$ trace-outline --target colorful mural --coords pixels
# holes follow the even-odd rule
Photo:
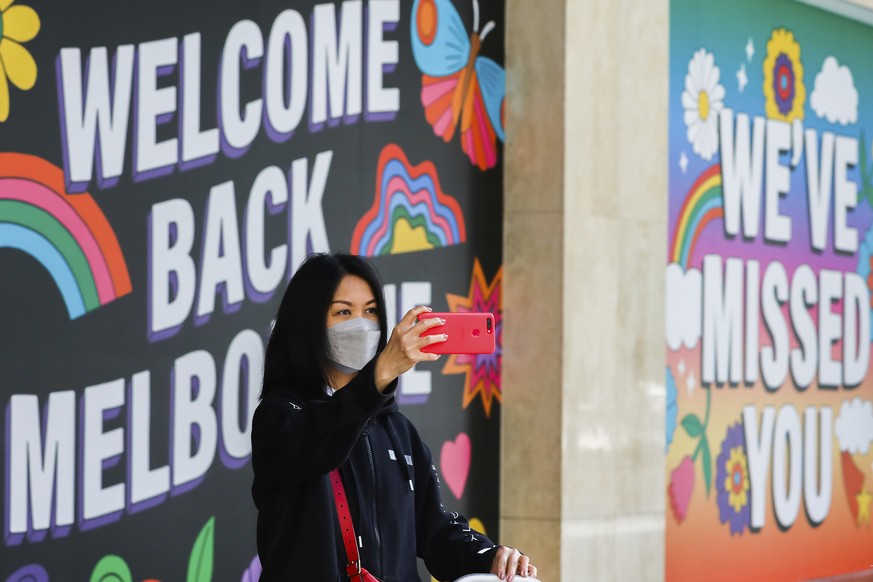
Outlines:
[[[9,582],[64,580],[176,581],[257,580],[261,571],[255,548],[255,510],[251,498],[251,415],[258,401],[265,341],[287,281],[309,252],[349,250],[369,256],[382,275],[391,325],[412,306],[425,303],[437,311],[487,308],[499,314],[499,286],[482,275],[501,272],[503,55],[502,27],[504,2],[344,2],[304,2],[282,7],[264,1],[156,2],[146,12],[126,5],[0,0],[0,306],[5,333],[1,334],[0,396],[3,400],[3,543],[0,578]],[[473,375],[441,374],[443,361],[419,365],[401,378],[398,401],[432,449],[444,482],[443,501],[449,510],[477,516],[479,526],[498,537],[499,406],[499,354],[496,361],[455,362]],[[451,100],[429,101],[422,116],[422,74],[442,80]],[[433,69],[446,33],[462,40],[451,69]],[[437,121],[443,137],[458,129],[462,147],[433,138]],[[467,406],[480,393],[485,407]],[[456,24],[473,23],[457,37]],[[467,300],[452,294],[470,287]]]
[[[869,177],[873,110],[863,97],[873,92],[873,77],[864,57],[872,49],[870,26],[796,2],[675,0],[671,1],[669,160],[669,217],[667,281],[666,458],[666,580],[813,579],[870,568],[870,501],[873,495],[873,387],[870,372],[872,290],[869,236],[873,223]]]

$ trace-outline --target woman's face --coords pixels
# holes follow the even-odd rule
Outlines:
[[[377,303],[374,294],[369,285],[363,278],[355,275],[346,275],[340,282],[335,292],[332,302],[329,307],[327,317],[326,328],[341,322],[356,318],[366,318],[378,322],[378,314]]]

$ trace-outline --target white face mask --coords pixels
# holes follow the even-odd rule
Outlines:
[[[348,374],[361,370],[376,354],[381,334],[378,321],[364,318],[356,318],[335,324],[327,329],[327,336],[330,349],[329,359],[334,363],[340,372]]]

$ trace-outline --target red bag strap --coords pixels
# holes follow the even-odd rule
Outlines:
[[[361,564],[356,537],[345,491],[338,468],[331,471],[330,478],[340,527],[348,560],[346,572],[350,579],[358,578],[363,580]]]

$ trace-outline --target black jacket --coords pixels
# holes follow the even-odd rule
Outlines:
[[[470,573],[489,571],[496,547],[485,535],[471,530],[464,516],[445,511],[440,501],[439,480],[428,447],[423,443],[411,422],[400,413],[392,395],[381,395],[375,387],[373,361],[345,387],[329,397],[304,400],[291,391],[278,388],[268,391],[255,412],[252,432],[254,480],[252,494],[258,510],[257,545],[262,567],[261,581],[345,582],[347,560],[337,522],[337,513],[327,474],[339,465],[356,533],[362,540],[360,552],[363,567],[384,582],[420,582],[415,559],[419,555],[437,580],[452,580]]]

